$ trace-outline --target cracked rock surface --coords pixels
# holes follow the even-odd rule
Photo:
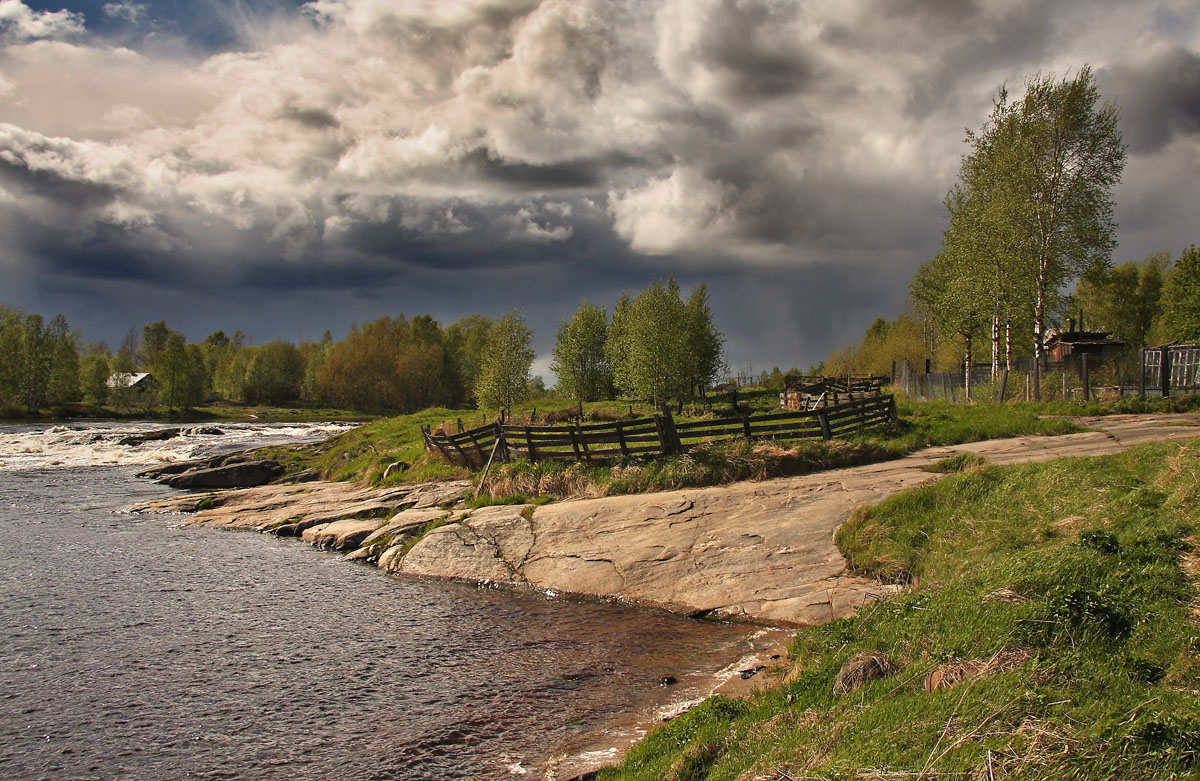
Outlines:
[[[408,574],[497,581],[568,593],[609,596],[686,613],[730,616],[783,625],[817,624],[853,614],[864,602],[895,588],[850,574],[832,536],[859,505],[877,503],[897,492],[941,477],[920,468],[959,452],[977,453],[993,463],[1033,462],[1066,456],[1107,455],[1144,441],[1200,436],[1200,428],[1161,425],[1200,417],[1140,415],[1086,419],[1082,424],[1102,430],[1058,437],[1024,437],[926,449],[899,460],[803,476],[708,488],[563,502],[537,507],[491,507],[473,512],[467,519],[432,530],[394,568]]]
[[[852,575],[833,541],[834,532],[859,505],[877,503],[897,492],[941,477],[920,468],[960,452],[975,453],[996,464],[1042,461],[1060,457],[1108,455],[1147,441],[1177,440],[1200,436],[1200,415],[1114,415],[1078,421],[1096,431],[1056,437],[1029,436],[925,449],[899,460],[796,477],[707,488],[563,502],[536,507],[500,506],[450,512],[445,524],[432,529],[409,548],[421,528],[448,515],[441,507],[462,499],[472,485],[462,482],[374,489],[347,483],[314,482],[174,497],[138,506],[137,511],[197,512],[191,523],[229,528],[270,529],[350,553],[349,559],[372,561],[385,570],[416,575],[513,584],[564,593],[618,598],[684,613],[738,617],[776,625],[816,624],[853,614],[864,602],[897,588]],[[388,519],[383,512],[400,509]]]

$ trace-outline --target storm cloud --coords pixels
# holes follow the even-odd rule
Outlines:
[[[727,334],[734,366],[804,365],[901,306],[910,273],[936,250],[944,222],[940,201],[957,174],[965,129],[980,126],[1001,84],[1016,92],[1032,73],[1070,74],[1086,63],[1094,66],[1104,97],[1119,104],[1131,159],[1118,196],[1119,260],[1193,243],[1200,165],[1200,9],[1182,0],[1150,4],[985,0],[959,4],[857,0],[835,4],[755,0],[410,0],[320,0],[251,17],[229,11],[224,35],[188,38],[186,25],[165,23],[152,3],[109,3],[100,14],[41,10],[16,0],[0,0],[0,227],[5,237],[5,300],[33,309],[59,311],[100,337],[164,316],[197,339],[209,330],[241,328],[262,338],[301,338],[384,314],[430,312],[447,321],[475,310],[494,315],[511,305],[527,308],[544,353],[558,321],[585,296],[605,303],[656,274],[710,282],[718,324]]]

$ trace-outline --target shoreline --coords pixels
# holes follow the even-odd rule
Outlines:
[[[818,474],[701,489],[569,501],[539,506],[493,506],[471,511],[442,508],[452,501],[433,484],[386,489],[389,501],[406,508],[388,517],[364,517],[343,503],[329,515],[313,514],[294,533],[315,546],[343,551],[344,557],[400,574],[535,589],[554,596],[611,599],[692,616],[707,615],[765,625],[756,636],[773,633],[776,643],[761,671],[744,682],[737,673],[761,663],[747,659],[766,650],[756,648],[713,676],[711,688],[693,701],[680,702],[676,713],[637,714],[613,735],[551,760],[545,779],[582,777],[615,763],[654,726],[715,694],[742,696],[770,684],[787,661],[786,640],[792,626],[821,623],[853,614],[861,605],[891,591],[875,581],[850,578],[832,535],[855,507],[874,503],[907,488],[941,479],[925,468],[960,453],[976,454],[995,464],[1045,461],[1067,456],[1108,455],[1143,442],[1200,437],[1200,414],[1116,416],[1080,420],[1098,430],[1055,437],[1022,437],[929,448],[893,461]],[[267,511],[291,518],[297,507],[277,504],[279,487],[192,495],[141,506],[140,511],[190,512],[206,496],[217,496],[223,505],[199,511],[187,524],[270,532]],[[322,488],[307,484],[285,487],[299,497],[325,491],[372,491],[360,487]],[[359,545],[387,527],[395,532],[378,551]],[[387,550],[404,547],[389,559]]]

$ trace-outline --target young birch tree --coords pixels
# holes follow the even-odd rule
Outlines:
[[[1099,93],[1090,67],[1084,65],[1074,78],[1058,81],[1051,76],[1036,76],[1027,81],[1024,98],[1010,104],[1006,90],[1001,90],[989,118],[979,133],[967,133],[972,152],[964,162],[964,188],[981,203],[996,231],[987,240],[1004,242],[1013,254],[1018,277],[1017,289],[1028,291],[1032,313],[1034,359],[1043,359],[1046,322],[1062,287],[1088,269],[1107,266],[1115,243],[1114,190],[1125,165],[1125,149],[1117,125],[1119,110],[1112,103],[1099,104]]]
[[[581,401],[595,401],[609,396],[612,383],[612,373],[605,350],[608,328],[608,317],[604,309],[585,300],[570,320],[563,320],[556,337],[551,368],[557,378],[557,390],[567,397]]]
[[[479,373],[475,386],[475,392],[480,407],[487,410],[509,413],[514,405],[527,399],[530,394],[530,370],[535,353],[531,347],[532,331],[526,326],[523,314],[511,308],[507,314],[491,327],[482,355]]]

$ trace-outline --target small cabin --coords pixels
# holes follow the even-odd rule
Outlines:
[[[1096,366],[1111,359],[1120,357],[1125,351],[1125,341],[1113,337],[1112,333],[1076,330],[1074,320],[1070,319],[1068,331],[1050,336],[1046,343],[1046,350],[1052,362],[1060,364],[1078,364],[1084,354],[1089,356],[1089,364]]]

